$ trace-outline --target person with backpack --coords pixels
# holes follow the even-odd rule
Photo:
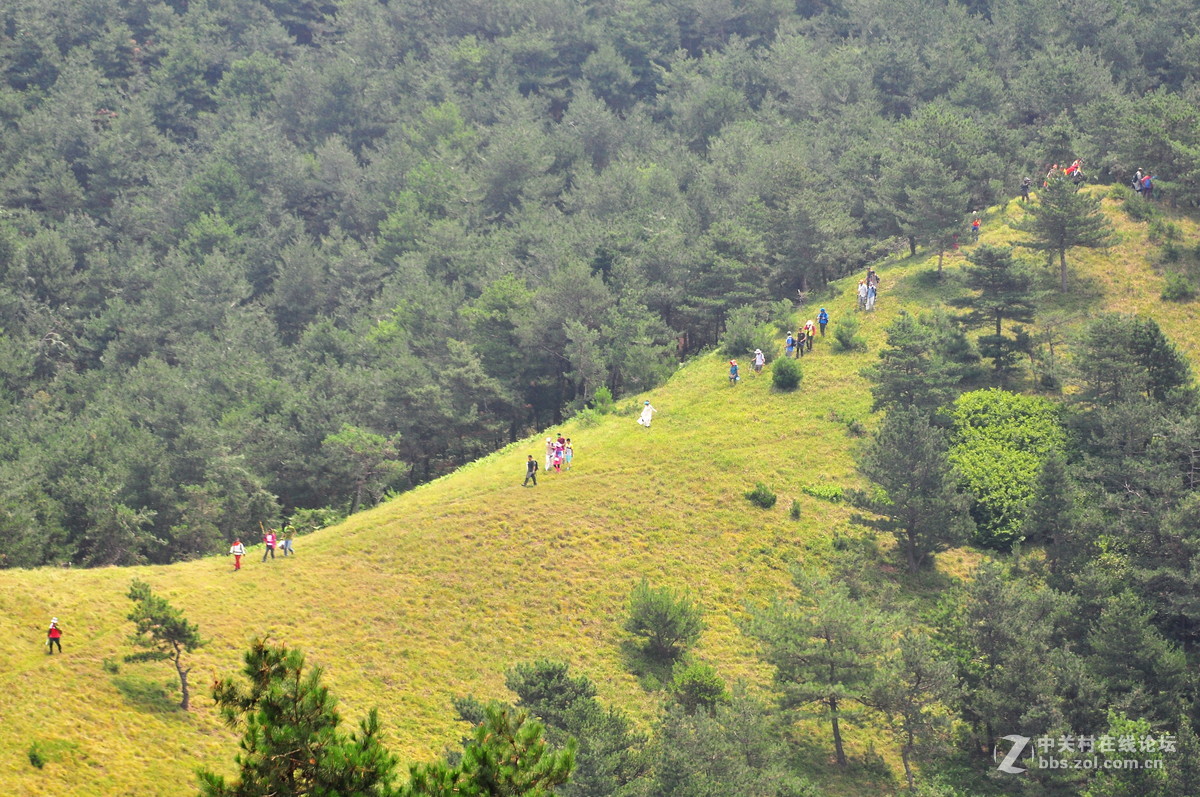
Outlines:
[[[246,552],[244,544],[243,544],[238,537],[231,546],[230,553],[234,556],[235,562],[234,570],[237,571],[241,569],[241,565],[242,559]]]
[[[62,630],[59,628],[56,616],[51,621],[47,634],[47,638],[48,656],[53,654],[56,645],[60,654],[63,652],[61,644]]]
[[[531,453],[527,458],[526,467],[526,474],[522,486],[529,486],[529,482],[532,480],[533,486],[537,487],[537,481],[536,476],[538,469],[538,463]]]
[[[262,560],[264,563],[268,556],[273,560],[275,557],[275,551],[277,539],[273,529],[268,529],[264,532],[263,539],[265,548]]]
[[[1153,184],[1155,177],[1147,173],[1142,179],[1142,196],[1148,200],[1153,200],[1153,193],[1154,189]]]
[[[1021,202],[1027,202],[1030,197],[1030,189],[1033,183],[1032,179],[1027,176],[1022,178],[1020,185],[1021,195]]]
[[[813,320],[809,319],[805,324],[805,333],[807,350],[811,352],[812,351],[816,330],[816,326]]]
[[[785,340],[785,357],[792,358],[795,347],[795,339],[791,331],[789,331]]]
[[[820,331],[820,335],[824,337],[826,333],[826,328],[829,322],[829,317],[825,308],[820,308],[819,314],[817,319]]]

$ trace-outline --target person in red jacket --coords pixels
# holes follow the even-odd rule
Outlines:
[[[273,529],[269,529],[264,532],[263,540],[265,547],[264,553],[262,561],[265,562],[269,553],[273,561],[274,558],[275,549],[277,539]]]
[[[56,644],[61,655],[62,651],[61,642],[62,631],[58,626],[57,618],[52,618],[48,631],[48,637],[47,642],[48,650],[48,654],[52,655]]]

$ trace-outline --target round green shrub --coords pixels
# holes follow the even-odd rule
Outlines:
[[[795,360],[786,357],[776,361],[772,367],[772,384],[777,389],[785,391],[791,391],[798,388],[802,379],[802,372],[800,366]]]

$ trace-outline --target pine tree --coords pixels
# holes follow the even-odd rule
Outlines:
[[[941,349],[942,340],[935,329],[902,310],[887,330],[887,347],[880,352],[880,363],[862,370],[862,375],[871,380],[874,398],[873,411],[893,406],[913,406],[930,413],[952,400],[961,377],[960,369],[946,359]]]
[[[1058,255],[1060,264],[1061,290],[1067,291],[1066,251],[1074,247],[1101,248],[1109,245],[1112,239],[1112,228],[1100,208],[1100,200],[1078,190],[1070,181],[1064,178],[1052,178],[1038,196],[1038,202],[1028,205],[1026,217],[1013,225],[1018,230],[1029,234],[1031,238],[1016,245]]]
[[[410,783],[399,792],[399,797],[553,797],[555,788],[567,782],[574,766],[576,742],[570,738],[563,750],[555,750],[543,739],[544,727],[524,710],[493,703],[485,707],[483,721],[476,727],[473,738],[465,747],[460,764],[455,767],[445,762],[412,766]]]
[[[862,702],[868,691],[886,633],[887,620],[877,609],[852,597],[844,584],[798,570],[793,579],[803,596],[803,602],[776,600],[753,616],[746,630],[761,641],[765,648],[764,658],[776,668],[775,680],[781,689],[784,708],[797,708],[815,705],[830,724],[838,766],[846,767],[847,760],[843,745],[841,725],[853,703]]]
[[[961,320],[970,328],[993,327],[993,332],[981,337],[979,342],[981,354],[992,359],[997,373],[1001,374],[1011,367],[1018,351],[1018,339],[1003,334],[1003,322],[1031,323],[1034,318],[1034,304],[1029,276],[1013,259],[1011,249],[982,245],[968,255],[969,266],[964,268],[969,287],[978,294],[953,300],[952,305],[969,309]]]
[[[952,697],[956,684],[953,664],[938,658],[932,640],[925,634],[910,629],[899,638],[897,647],[877,670],[873,684],[864,702],[881,713],[887,725],[900,743],[902,761],[909,790],[914,788],[912,759],[919,746],[928,742],[948,728],[949,723],[945,703]]]
[[[125,660],[129,662],[170,660],[174,665],[180,680],[182,709],[188,710],[190,706],[190,693],[188,679],[191,667],[183,667],[183,656],[206,643],[200,636],[196,625],[187,621],[180,610],[173,607],[167,600],[152,593],[149,584],[135,579],[131,585],[128,596],[136,605],[127,618],[136,624],[136,632],[130,640],[145,651],[125,656]]]
[[[322,671],[319,667],[306,668],[303,654],[282,646],[272,646],[259,639],[246,654],[244,671],[249,687],[224,678],[214,685],[213,696],[229,726],[244,729],[240,745],[242,752],[236,757],[239,773],[231,784],[223,777],[203,770],[200,774],[202,797],[257,797],[274,794],[302,797],[309,795],[353,795],[357,797],[388,797],[396,761],[382,745],[378,714],[373,709],[361,723],[357,733],[347,734],[339,728],[341,719],[329,690],[321,684]]]
[[[930,560],[931,554],[962,541],[970,531],[969,497],[958,493],[956,476],[948,458],[946,435],[931,425],[926,414],[918,408],[894,407],[887,413],[881,426],[858,458],[858,470],[882,491],[853,492],[850,499],[857,506],[882,516],[883,520],[874,525],[894,534],[905,553],[910,572],[916,572]]]

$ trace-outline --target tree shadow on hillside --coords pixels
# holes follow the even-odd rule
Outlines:
[[[159,683],[143,677],[123,675],[112,677],[112,683],[125,699],[128,704],[140,710],[152,713],[172,713],[181,712],[178,701]]]
[[[667,688],[671,682],[673,661],[664,662],[649,655],[637,640],[625,640],[620,643],[619,652],[623,667],[636,677],[643,689],[649,692],[659,691]]]

